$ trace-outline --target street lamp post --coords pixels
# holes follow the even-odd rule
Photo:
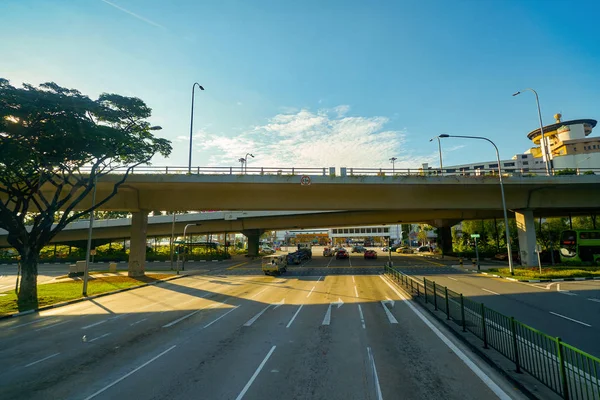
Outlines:
[[[194,101],[195,87],[198,86],[203,92],[204,90],[203,86],[202,86],[196,82],[196,83],[193,84],[192,91],[191,112],[190,133],[189,153],[188,172],[190,174],[191,174],[192,152],[193,129],[194,109]]]
[[[174,240],[175,228],[176,214],[177,213],[173,212],[172,221],[172,229],[170,245],[170,262],[171,270],[173,270],[174,258]]]
[[[442,154],[440,138],[440,136],[436,136],[435,138],[436,138],[438,142],[438,146],[440,163],[440,174],[443,175],[443,169]],[[434,138],[432,138],[428,141],[432,142]]]
[[[186,224],[184,228],[183,235],[184,242],[186,242],[187,241],[186,236],[186,232],[188,227],[193,226],[199,226],[202,224],[198,223],[193,223],[189,224]],[[186,257],[184,257],[183,260],[182,266],[182,270],[185,270],[185,265]],[[188,248],[188,256],[190,252],[189,250],[189,246],[187,246]],[[179,269],[177,269],[177,274],[179,274]]]
[[[243,175],[244,171],[244,164],[246,160],[244,158],[240,158],[239,160],[238,158],[238,162],[242,163],[241,164],[241,172]]]
[[[245,173],[247,173],[247,168],[248,156],[252,156],[250,157],[254,158],[254,155],[250,153],[246,153],[245,158],[244,156],[245,168]]]
[[[525,91],[530,91],[534,93],[536,100],[537,107],[540,126],[541,140],[541,148],[543,159],[545,166],[547,175],[551,175],[550,170],[551,161],[546,142],[544,132],[540,106],[539,99],[537,92],[534,89],[528,88],[521,91],[516,92],[511,96],[516,96],[520,94]]]
[[[89,277],[89,265],[91,249],[92,239],[92,235],[94,219],[94,213],[93,209],[90,213],[90,219],[88,233],[87,246],[85,264],[83,282],[83,290],[82,295],[87,297],[87,289]],[[94,178],[94,185],[92,197],[92,207],[95,207],[96,201],[97,177],[96,175]]]
[[[505,227],[506,247],[507,245],[508,256],[509,268],[511,275],[515,275],[514,274],[511,245],[510,244],[510,234],[508,222],[507,211],[503,182],[502,175],[501,162],[498,149],[494,142],[489,139],[484,137],[474,136],[469,136],[453,135],[444,134],[437,136],[440,138],[450,138],[448,137],[459,138],[472,139],[483,140],[487,141],[492,144],[496,152],[498,167],[499,177],[499,181],[501,192],[502,204],[504,217]]]
[[[396,157],[392,157],[389,159],[392,164],[393,168],[393,175],[395,175],[395,162],[397,159]]]

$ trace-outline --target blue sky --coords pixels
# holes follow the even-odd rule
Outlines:
[[[321,167],[332,166],[389,167],[389,157],[399,157],[397,167],[418,167],[423,161],[438,166],[437,145],[428,139],[440,133],[487,136],[496,142],[504,159],[530,147],[525,134],[538,126],[535,99],[531,92],[512,98],[511,93],[530,86],[539,92],[545,124],[552,123],[555,112],[562,112],[564,119],[600,118],[600,34],[590,18],[600,12],[599,1],[518,0],[302,1],[67,0],[4,0],[0,2],[0,75],[15,84],[54,81],[61,85],[76,88],[93,97],[104,91],[143,98],[153,110],[152,122],[164,127],[159,134],[173,141],[174,150],[169,160],[155,159],[153,164],[187,166],[191,87],[196,80],[207,89],[196,93],[193,166],[239,166],[237,159],[252,151],[256,156],[248,165]],[[444,139],[444,165],[494,159],[493,149],[484,142]]]

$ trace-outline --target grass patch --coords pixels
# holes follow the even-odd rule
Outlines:
[[[513,277],[517,279],[556,279],[565,278],[588,277],[592,276],[596,277],[600,277],[600,267],[564,267],[542,268],[542,273],[539,272],[539,267],[529,267],[525,268],[514,268],[514,276],[510,275],[509,268],[491,268],[486,271],[499,275],[509,277]]]
[[[88,282],[88,295],[90,296],[126,288],[143,285],[143,284],[161,280],[173,276],[173,274],[151,274],[141,277],[134,278],[125,276],[116,276],[96,278],[92,276]],[[82,298],[83,281],[73,281],[49,284],[42,284],[37,286],[38,294],[38,307],[42,307],[66,301]],[[0,296],[0,316],[27,310],[18,310],[17,297],[14,291],[4,292],[5,296]]]

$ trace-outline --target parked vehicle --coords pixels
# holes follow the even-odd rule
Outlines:
[[[335,255],[335,250],[331,248],[327,247],[323,249],[323,256],[326,257],[331,257]]]
[[[349,254],[346,249],[341,249],[337,251],[336,255],[336,259],[345,259],[349,258]]]
[[[353,246],[352,250],[350,251],[353,253],[364,253],[366,251],[365,247],[361,246]]]
[[[364,253],[364,259],[377,259],[377,252],[374,250],[366,250]]]
[[[287,271],[287,258],[282,255],[269,255],[271,256],[266,256],[262,258],[262,270],[265,275],[279,275]]]
[[[389,250],[389,247],[385,246],[386,247],[382,247],[381,250],[381,251],[386,252],[390,251]]]
[[[413,250],[410,247],[404,246],[396,248],[396,252],[399,254],[413,254]]]
[[[286,258],[287,258],[287,264],[290,265],[300,265],[303,260],[301,256],[298,252],[293,252],[295,253],[289,253]]]
[[[276,252],[275,249],[272,248],[268,246],[263,246],[261,250],[264,254],[274,254]]]
[[[431,252],[432,250],[430,246],[420,246],[417,251],[417,252],[421,253],[426,252]]]

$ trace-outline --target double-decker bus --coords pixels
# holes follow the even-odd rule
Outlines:
[[[590,263],[600,265],[600,230],[567,230],[562,232],[561,231],[560,244],[560,254],[561,262],[575,262]]]

